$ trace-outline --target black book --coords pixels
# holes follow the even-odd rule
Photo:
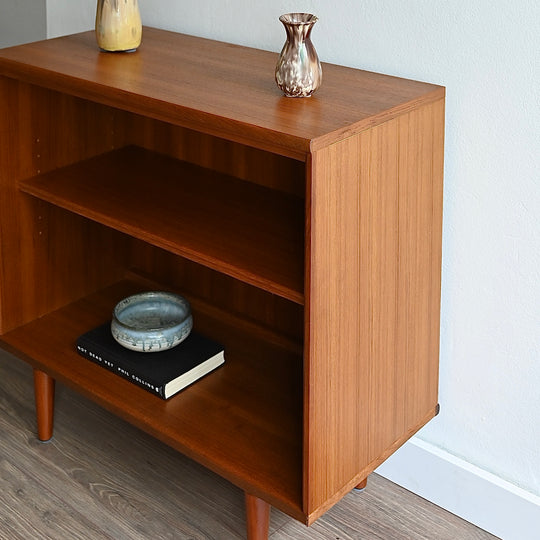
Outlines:
[[[124,378],[161,397],[167,399],[224,363],[224,351],[221,345],[193,331],[183,342],[171,349],[163,351],[148,353],[133,351],[122,346],[112,336],[109,322],[87,332],[77,339],[77,350],[79,354]]]

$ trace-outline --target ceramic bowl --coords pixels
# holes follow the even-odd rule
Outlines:
[[[169,349],[179,344],[190,334],[193,324],[190,305],[184,297],[168,292],[150,291],[127,297],[118,303],[114,308],[111,329],[114,339],[123,346],[134,351],[145,352],[156,352]]]

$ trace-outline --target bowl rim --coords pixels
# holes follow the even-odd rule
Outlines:
[[[180,327],[185,324],[192,316],[190,303],[186,298],[179,294],[165,291],[145,291],[147,292],[137,293],[124,298],[117,303],[114,308],[112,313],[114,322],[120,327],[129,331],[145,333],[160,332]],[[180,321],[173,324],[166,325],[153,328],[146,328],[142,329],[138,327],[129,325],[119,319],[119,317],[126,307],[136,301],[141,301],[154,298],[152,299],[158,299],[162,298],[170,303],[181,306],[184,310],[184,316]]]

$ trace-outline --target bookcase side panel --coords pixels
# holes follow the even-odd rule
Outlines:
[[[443,100],[422,107],[314,153],[312,160],[307,255],[306,341],[304,463],[304,506],[309,522],[313,521],[365,477],[435,414],[437,405],[441,226]]]
[[[21,325],[116,279],[121,275],[127,243],[108,230],[21,193],[18,189],[18,181],[105,151],[118,144],[123,145],[125,137],[118,120],[121,112],[8,78],[0,78],[0,251],[2,268],[0,286],[1,334]],[[88,252],[101,253],[100,257],[88,260]]]

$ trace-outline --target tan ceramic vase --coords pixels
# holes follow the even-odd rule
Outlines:
[[[97,42],[101,50],[115,52],[130,52],[135,50],[139,47],[142,37],[142,26],[139,8],[138,4],[138,0],[98,0],[97,5],[95,30]]]

